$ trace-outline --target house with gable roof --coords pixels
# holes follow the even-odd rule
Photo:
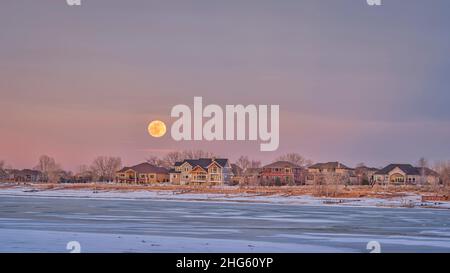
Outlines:
[[[174,168],[170,172],[170,182],[174,184],[187,185],[222,185],[227,184],[231,181],[232,175],[231,166],[228,159],[214,158],[202,158],[198,159],[188,159],[180,162],[176,162]]]
[[[381,184],[405,184],[403,185],[409,184],[411,185],[423,183],[426,184],[437,184],[441,181],[438,173],[428,168],[415,167],[410,164],[391,164],[378,171],[374,175],[374,179],[376,183]]]
[[[116,173],[116,182],[123,183],[135,183],[139,184],[158,183],[169,182],[169,172],[166,168],[156,166],[148,163],[142,163],[137,165],[129,167],[125,167],[120,170]]]

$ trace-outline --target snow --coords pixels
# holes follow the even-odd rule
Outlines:
[[[374,198],[330,198],[314,197],[309,195],[295,196],[290,196],[272,195],[264,196],[244,194],[217,194],[185,193],[181,194],[170,191],[99,191],[94,193],[92,190],[79,189],[81,190],[71,190],[67,189],[59,190],[46,190],[42,191],[32,190],[22,187],[15,187],[0,190],[0,196],[33,197],[60,198],[79,198],[102,199],[124,200],[137,199],[166,200],[189,201],[239,202],[246,202],[295,205],[322,206],[352,206],[375,207],[421,207],[446,209],[450,209],[450,202],[421,202],[421,195],[411,194],[406,196],[386,199]]]
[[[176,194],[169,192],[138,191],[134,192],[94,192],[86,190],[58,190],[29,192],[26,188],[18,187],[0,190],[0,252],[69,252],[65,247],[70,240],[79,242],[83,252],[269,252],[367,252],[367,242],[376,241],[381,244],[382,252],[450,252],[450,209],[401,208],[405,202],[412,202],[420,208],[420,197],[413,195],[397,199],[347,199],[339,204],[338,199],[318,198],[310,196],[266,196],[203,194]],[[439,207],[446,208],[447,203]]]
[[[351,252],[351,249],[346,249],[316,245],[285,243],[279,243],[263,242],[244,240],[232,240],[203,238],[174,237],[139,235],[107,234],[95,233],[64,232],[46,231],[26,231],[6,229],[1,229],[0,238],[2,245],[0,251],[17,252],[70,252],[66,249],[67,243],[74,241],[79,242],[81,247],[81,252],[107,252],[111,253],[124,252],[142,252],[149,253],[154,252],[161,253],[182,252],[189,253],[208,252],[243,253],[280,252],[287,253],[307,251],[310,252],[333,252],[344,251]],[[31,241],[33,246],[24,248],[24,245],[30,245]]]

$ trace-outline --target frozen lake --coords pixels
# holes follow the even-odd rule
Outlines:
[[[148,200],[109,200],[65,198],[0,196],[0,252],[68,252],[65,247],[70,240],[80,242],[82,252],[369,252],[366,248],[368,241],[379,241],[382,252],[450,252],[450,210],[416,209],[315,206],[239,203],[195,202]]]

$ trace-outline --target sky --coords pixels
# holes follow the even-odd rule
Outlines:
[[[126,166],[140,163],[150,156],[161,156],[170,151],[189,149],[203,149],[234,160],[242,154],[269,164],[277,156],[290,152],[296,152],[316,162],[340,161],[351,166],[361,162],[378,168],[389,163],[415,163],[421,156],[433,161],[450,159],[450,0],[383,0],[382,7],[369,7],[364,0],[166,0],[82,0],[82,7],[68,7],[63,0],[5,0],[0,5],[0,159],[15,168],[34,167],[41,154],[53,156],[64,168],[74,170],[81,164],[88,164],[98,155],[120,156]],[[280,104],[280,146],[276,152],[260,152],[258,142],[241,141],[223,142],[175,142],[168,134],[160,139],[150,137],[147,132],[147,123],[157,118],[171,125],[170,110],[177,104],[193,105],[193,96],[202,96],[205,104]]]

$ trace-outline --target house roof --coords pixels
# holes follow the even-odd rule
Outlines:
[[[326,163],[317,163],[309,167],[311,169],[346,169],[350,170],[352,169],[343,164],[339,162],[328,162]]]
[[[19,171],[19,174],[25,175],[38,176],[42,174],[40,171],[36,170],[26,169],[22,169],[24,170]]]
[[[216,162],[220,167],[224,167],[227,165],[228,161],[228,159],[210,158],[201,158],[199,159],[188,159],[183,161],[181,165],[185,163],[186,162],[190,164],[191,166],[196,167],[194,166],[199,166],[205,169],[211,164],[214,162]]]
[[[167,172],[172,173],[182,173],[180,171],[176,171],[176,170],[172,168],[173,169],[171,169]]]
[[[410,164],[391,164],[376,172],[376,174],[381,175],[386,175],[390,172],[396,168],[398,168],[402,170],[405,174],[410,175],[420,175],[421,173],[421,168],[419,167],[415,167]],[[425,168],[425,175],[433,175],[438,176],[438,174],[434,171],[428,168]]]
[[[200,170],[203,172],[208,172],[207,168],[203,167],[199,165],[197,165],[193,167],[191,171],[192,172]]]
[[[130,167],[125,167],[118,171],[119,172],[125,172],[131,169],[132,170],[138,173],[154,173],[167,174],[169,173],[167,169],[165,168],[156,166],[149,163],[143,163]]]
[[[301,168],[300,166],[290,162],[286,161],[279,161],[272,163],[265,166],[262,168]]]

